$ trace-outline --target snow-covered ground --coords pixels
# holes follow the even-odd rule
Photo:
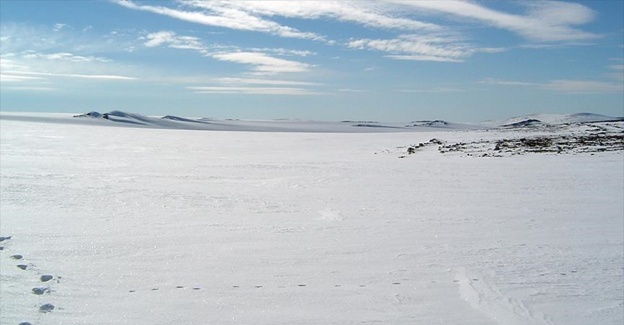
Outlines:
[[[0,324],[322,324],[559,324],[563,325],[622,324],[624,317],[624,151],[542,152],[473,158],[461,150],[446,152],[429,140],[440,139],[445,145],[486,141],[491,152],[496,140],[531,136],[531,130],[470,130],[379,133],[236,132],[117,127],[99,121],[95,124],[12,117],[0,119]],[[410,145],[415,147],[414,154],[405,154]],[[608,132],[621,132],[620,123]],[[43,283],[45,274],[54,277]]]

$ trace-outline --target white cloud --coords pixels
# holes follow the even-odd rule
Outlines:
[[[541,83],[501,80],[489,78],[480,81],[480,83],[504,86],[517,86],[538,88],[568,94],[590,94],[613,93],[624,93],[624,84],[620,82],[601,81],[593,80],[576,80],[566,79],[552,80],[545,83]]]
[[[158,31],[160,32],[151,33],[146,36],[147,41],[144,44],[145,46],[150,47],[154,47],[165,44],[172,48],[181,49],[188,49],[192,50],[205,51],[206,47],[204,46],[199,38],[190,36],[179,36],[175,33],[171,31]]]
[[[507,86],[531,86],[535,87],[544,86],[542,85],[544,84],[527,82],[517,81],[502,80],[491,78],[486,78],[478,82],[484,84],[496,85]]]
[[[244,78],[239,78],[225,77],[223,78],[218,78],[214,80],[218,82],[224,84],[250,84],[273,85],[278,85],[301,86],[316,86],[321,84],[311,82],[295,81],[288,80],[266,79]]]
[[[77,78],[88,79],[111,80],[138,80],[138,78],[126,76],[118,75],[91,74],[82,74],[60,73],[39,72],[27,71],[7,71],[15,75],[21,75],[22,77],[35,76],[59,77],[66,78]]]
[[[330,18],[340,21],[357,23],[366,26],[378,28],[412,30],[439,30],[439,26],[432,23],[423,22],[408,18],[398,17],[398,11],[383,3],[371,1],[216,1],[182,0],[187,6],[200,8],[222,14],[240,15],[244,17],[250,16],[259,17],[264,16],[268,17],[279,16],[290,18],[313,19]]]
[[[54,25],[53,30],[53,31],[57,32],[63,29],[68,27],[70,25],[59,23],[58,23]]]
[[[271,74],[297,72],[307,72],[311,66],[305,63],[278,58],[258,51],[217,51],[203,44],[199,38],[187,36],[180,36],[171,31],[158,31],[160,32],[151,33],[144,37],[148,40],[143,44],[148,47],[154,47],[162,45],[166,45],[171,48],[196,50],[203,55],[221,61],[250,65],[255,74]],[[261,49],[255,49],[268,52],[272,52],[284,55],[295,55],[304,56],[311,55],[313,52],[290,50],[280,48],[274,49],[265,48]]]
[[[406,30],[411,31],[442,31],[450,28],[433,23],[414,19],[415,14],[421,17],[441,15],[454,19],[460,17],[479,23],[513,32],[531,41],[546,42],[564,42],[590,40],[600,36],[575,27],[592,22],[596,15],[591,9],[580,4],[554,1],[539,1],[520,3],[525,13],[515,14],[494,10],[474,2],[457,0],[437,1],[389,0],[375,1],[217,1],[183,0],[178,1],[190,11],[147,5],[140,5],[128,0],[118,0],[117,3],[131,9],[147,11],[201,24],[233,29],[263,32],[285,37],[325,40],[325,37],[312,32],[302,32],[290,27],[281,25],[269,19],[278,16],[289,18],[310,19],[331,19],[344,22],[350,22],[373,28]]]
[[[212,94],[237,94],[260,95],[317,95],[323,93],[316,90],[321,84],[310,82],[262,78],[245,78],[225,77],[212,79],[214,85],[187,87],[197,93]]]
[[[303,88],[285,87],[245,87],[223,86],[204,86],[200,87],[189,87],[187,88],[196,92],[194,93],[207,94],[237,94],[260,95],[317,95],[318,93]]]
[[[0,88],[7,90],[18,91],[25,91],[29,92],[34,91],[53,91],[58,90],[57,88],[49,87],[33,87],[29,86],[23,87],[25,86],[10,86],[6,87],[5,85],[0,85]]]
[[[186,11],[159,6],[145,5],[140,5],[128,0],[117,0],[116,3],[130,9],[145,11],[167,16],[177,19],[200,24],[239,30],[255,31],[273,34],[283,37],[307,39],[322,40],[322,36],[312,33],[301,32],[296,29],[250,15],[244,11],[236,10],[232,10],[225,7],[215,8],[214,12],[206,13],[203,11]]]
[[[89,56],[81,56],[66,52],[48,53],[41,53],[34,51],[30,50],[23,53],[20,57],[27,59],[34,59],[57,60],[61,61],[82,62],[111,62],[111,60],[106,58],[101,57]]]
[[[620,83],[609,82],[588,80],[554,80],[542,86],[543,88],[565,93],[582,94],[609,93],[620,93],[624,92],[624,85]]]
[[[406,88],[398,89],[394,90],[397,92],[408,93],[448,93],[459,92],[463,92],[464,90],[456,88],[443,87],[439,87],[435,88]]]
[[[305,57],[317,55],[317,53],[311,51],[303,50],[295,50],[280,48],[250,48],[249,50],[254,52],[258,52],[271,53],[282,56],[296,56]]]
[[[253,71],[258,74],[272,74],[279,73],[302,72],[307,72],[311,66],[304,63],[272,57],[263,53],[253,52],[233,52],[229,53],[219,53],[210,55],[217,60],[245,64],[253,66]]]
[[[433,61],[442,62],[463,62],[468,57],[475,53],[494,53],[504,51],[504,49],[486,48],[477,48],[463,42],[457,36],[441,34],[413,34],[409,35],[403,35],[398,38],[392,39],[362,39],[350,41],[347,46],[351,48],[375,50],[389,53],[388,57],[393,59],[404,60]]]
[[[30,76],[15,74],[9,74],[1,73],[0,76],[0,81],[3,82],[21,82],[37,80],[41,80],[44,78]]]
[[[598,35],[575,28],[575,26],[591,22],[596,14],[590,9],[580,4],[554,1],[539,1],[523,2],[528,8],[528,12],[523,15],[506,13],[494,10],[473,2],[456,0],[434,1],[386,0],[386,1],[425,11],[470,19],[498,28],[504,29],[514,32],[531,41],[548,42],[562,42],[588,40],[598,38]]]
[[[338,92],[349,93],[362,93],[365,91],[361,89],[346,88],[342,88],[337,90]]]
[[[607,68],[611,71],[605,75],[610,78],[615,80],[624,81],[624,64],[619,64],[617,65],[612,65]]]

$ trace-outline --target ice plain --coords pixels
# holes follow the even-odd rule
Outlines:
[[[0,236],[11,237],[0,242],[0,324],[223,324],[621,324],[624,319],[624,151],[569,152],[563,154],[542,152],[494,157],[467,156],[474,151],[492,150],[482,146],[441,153],[437,145],[416,146],[412,156],[405,153],[410,146],[436,138],[449,143],[489,143],[501,138],[527,137],[526,129],[455,130],[425,128],[419,132],[235,132],[109,126],[102,123],[1,118],[0,123]],[[574,131],[558,129],[535,131],[541,134]],[[52,275],[52,280],[41,282],[44,275]],[[621,123],[609,132],[621,132]]]

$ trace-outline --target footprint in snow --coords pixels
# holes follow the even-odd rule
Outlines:
[[[45,293],[49,293],[50,291],[50,289],[49,288],[45,288],[37,287],[32,289],[33,294],[37,295],[41,295]]]
[[[50,312],[55,309],[55,306],[53,304],[47,303],[39,307],[39,312],[46,313]]]
[[[14,255],[12,255],[11,258],[18,260],[24,259],[23,258],[23,256],[18,254]]]
[[[1,236],[0,238],[0,242],[2,242],[6,240],[8,240],[12,238],[12,236],[8,236],[4,237],[6,236]]]
[[[51,275],[43,275],[40,277],[40,281],[43,282],[47,282],[53,279],[54,277]]]
[[[23,270],[25,270],[29,267],[27,265],[23,264],[20,264],[16,265],[17,267]]]

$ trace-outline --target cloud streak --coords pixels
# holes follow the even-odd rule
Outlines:
[[[624,93],[624,84],[616,82],[591,80],[580,80],[564,79],[552,80],[545,83],[540,83],[516,81],[502,80],[488,78],[480,81],[481,84],[485,84],[503,86],[511,86],[530,87],[553,91],[565,94],[592,94],[615,93]]]
[[[194,23],[237,30],[263,32],[283,37],[320,40],[324,39],[322,36],[312,33],[301,32],[296,29],[250,15],[244,11],[228,9],[222,2],[222,6],[213,8],[212,13],[205,13],[201,11],[187,11],[160,6],[144,5],[137,4],[129,0],[116,0],[115,3],[130,9],[144,11],[166,16],[177,19]]]
[[[224,1],[178,0],[179,6],[174,8],[148,3],[144,4],[131,0],[112,0],[117,4],[130,9],[144,11],[194,23],[228,29],[265,33],[280,37],[314,40],[334,44],[338,43],[315,31],[303,31],[275,22],[276,17],[309,20],[330,20],[355,24],[369,28],[400,33],[391,38],[353,38],[348,41],[339,41],[350,49],[385,51],[389,59],[404,60],[448,62],[460,62],[477,53],[496,53],[508,50],[502,47],[485,47],[467,43],[464,30],[457,30],[454,24],[459,18],[467,23],[507,30],[532,43],[521,45],[526,47],[543,48],[564,44],[572,45],[596,39],[601,36],[582,30],[578,27],[593,21],[596,15],[591,9],[579,4],[551,1],[544,1],[515,4],[525,10],[520,13],[510,13],[489,8],[480,3],[459,0],[437,1],[387,0],[369,1],[301,1],[297,2],[277,1]],[[198,48],[197,39],[166,39],[171,35],[159,34],[145,44],[150,47],[167,42],[171,48]],[[296,55],[305,56],[306,51],[290,52]],[[421,19],[436,20],[435,24]],[[439,21],[446,22],[451,22],[445,26]]]
[[[398,11],[384,3],[371,1],[299,1],[295,2],[277,1],[215,1],[181,0],[184,4],[190,7],[200,8],[224,15],[228,14],[246,18],[250,16],[258,18],[279,16],[288,18],[309,19],[321,19],[325,18],[345,22],[349,22],[375,28],[410,30],[439,30],[440,26],[435,24],[397,16]]]
[[[428,61],[447,62],[463,62],[465,58],[469,57],[475,53],[494,53],[506,50],[502,48],[477,48],[471,45],[464,43],[458,38],[452,35],[436,34],[413,34],[411,35],[403,35],[398,38],[392,39],[362,39],[350,41],[347,45],[349,48],[375,50],[389,53],[387,57],[400,60]]]
[[[229,53],[221,53],[210,55],[217,60],[251,65],[253,70],[257,74],[271,74],[282,73],[303,72],[307,72],[311,66],[304,63],[277,58],[269,56],[263,53],[253,52],[233,52]]]
[[[298,96],[305,95],[316,95],[320,94],[303,88],[285,87],[245,87],[223,86],[203,86],[201,87],[188,87],[188,89],[192,90],[196,93],[201,94],[234,94],[257,95],[294,95]]]
[[[160,32],[151,33],[146,36],[144,46],[151,47],[166,46],[170,48],[188,50],[194,50],[205,56],[219,61],[236,63],[251,66],[252,73],[258,75],[287,73],[308,72],[312,66],[308,64],[296,61],[279,58],[257,51],[244,51],[235,49],[228,51],[223,51],[220,47],[213,49],[203,43],[199,38],[188,36],[181,36],[171,31],[158,31]],[[278,49],[256,49],[264,51],[278,53],[286,55],[295,55],[304,56],[311,55],[313,52],[295,51],[291,51],[280,48]]]
[[[424,1],[386,0],[390,3],[400,4],[418,10],[468,19],[491,26],[513,32],[531,41],[548,42],[564,42],[590,40],[599,38],[599,35],[583,31],[574,27],[594,21],[595,14],[592,10],[580,4],[550,1],[536,1],[525,3],[528,12],[524,15],[513,14],[497,11],[472,2],[455,0],[441,1]]]

